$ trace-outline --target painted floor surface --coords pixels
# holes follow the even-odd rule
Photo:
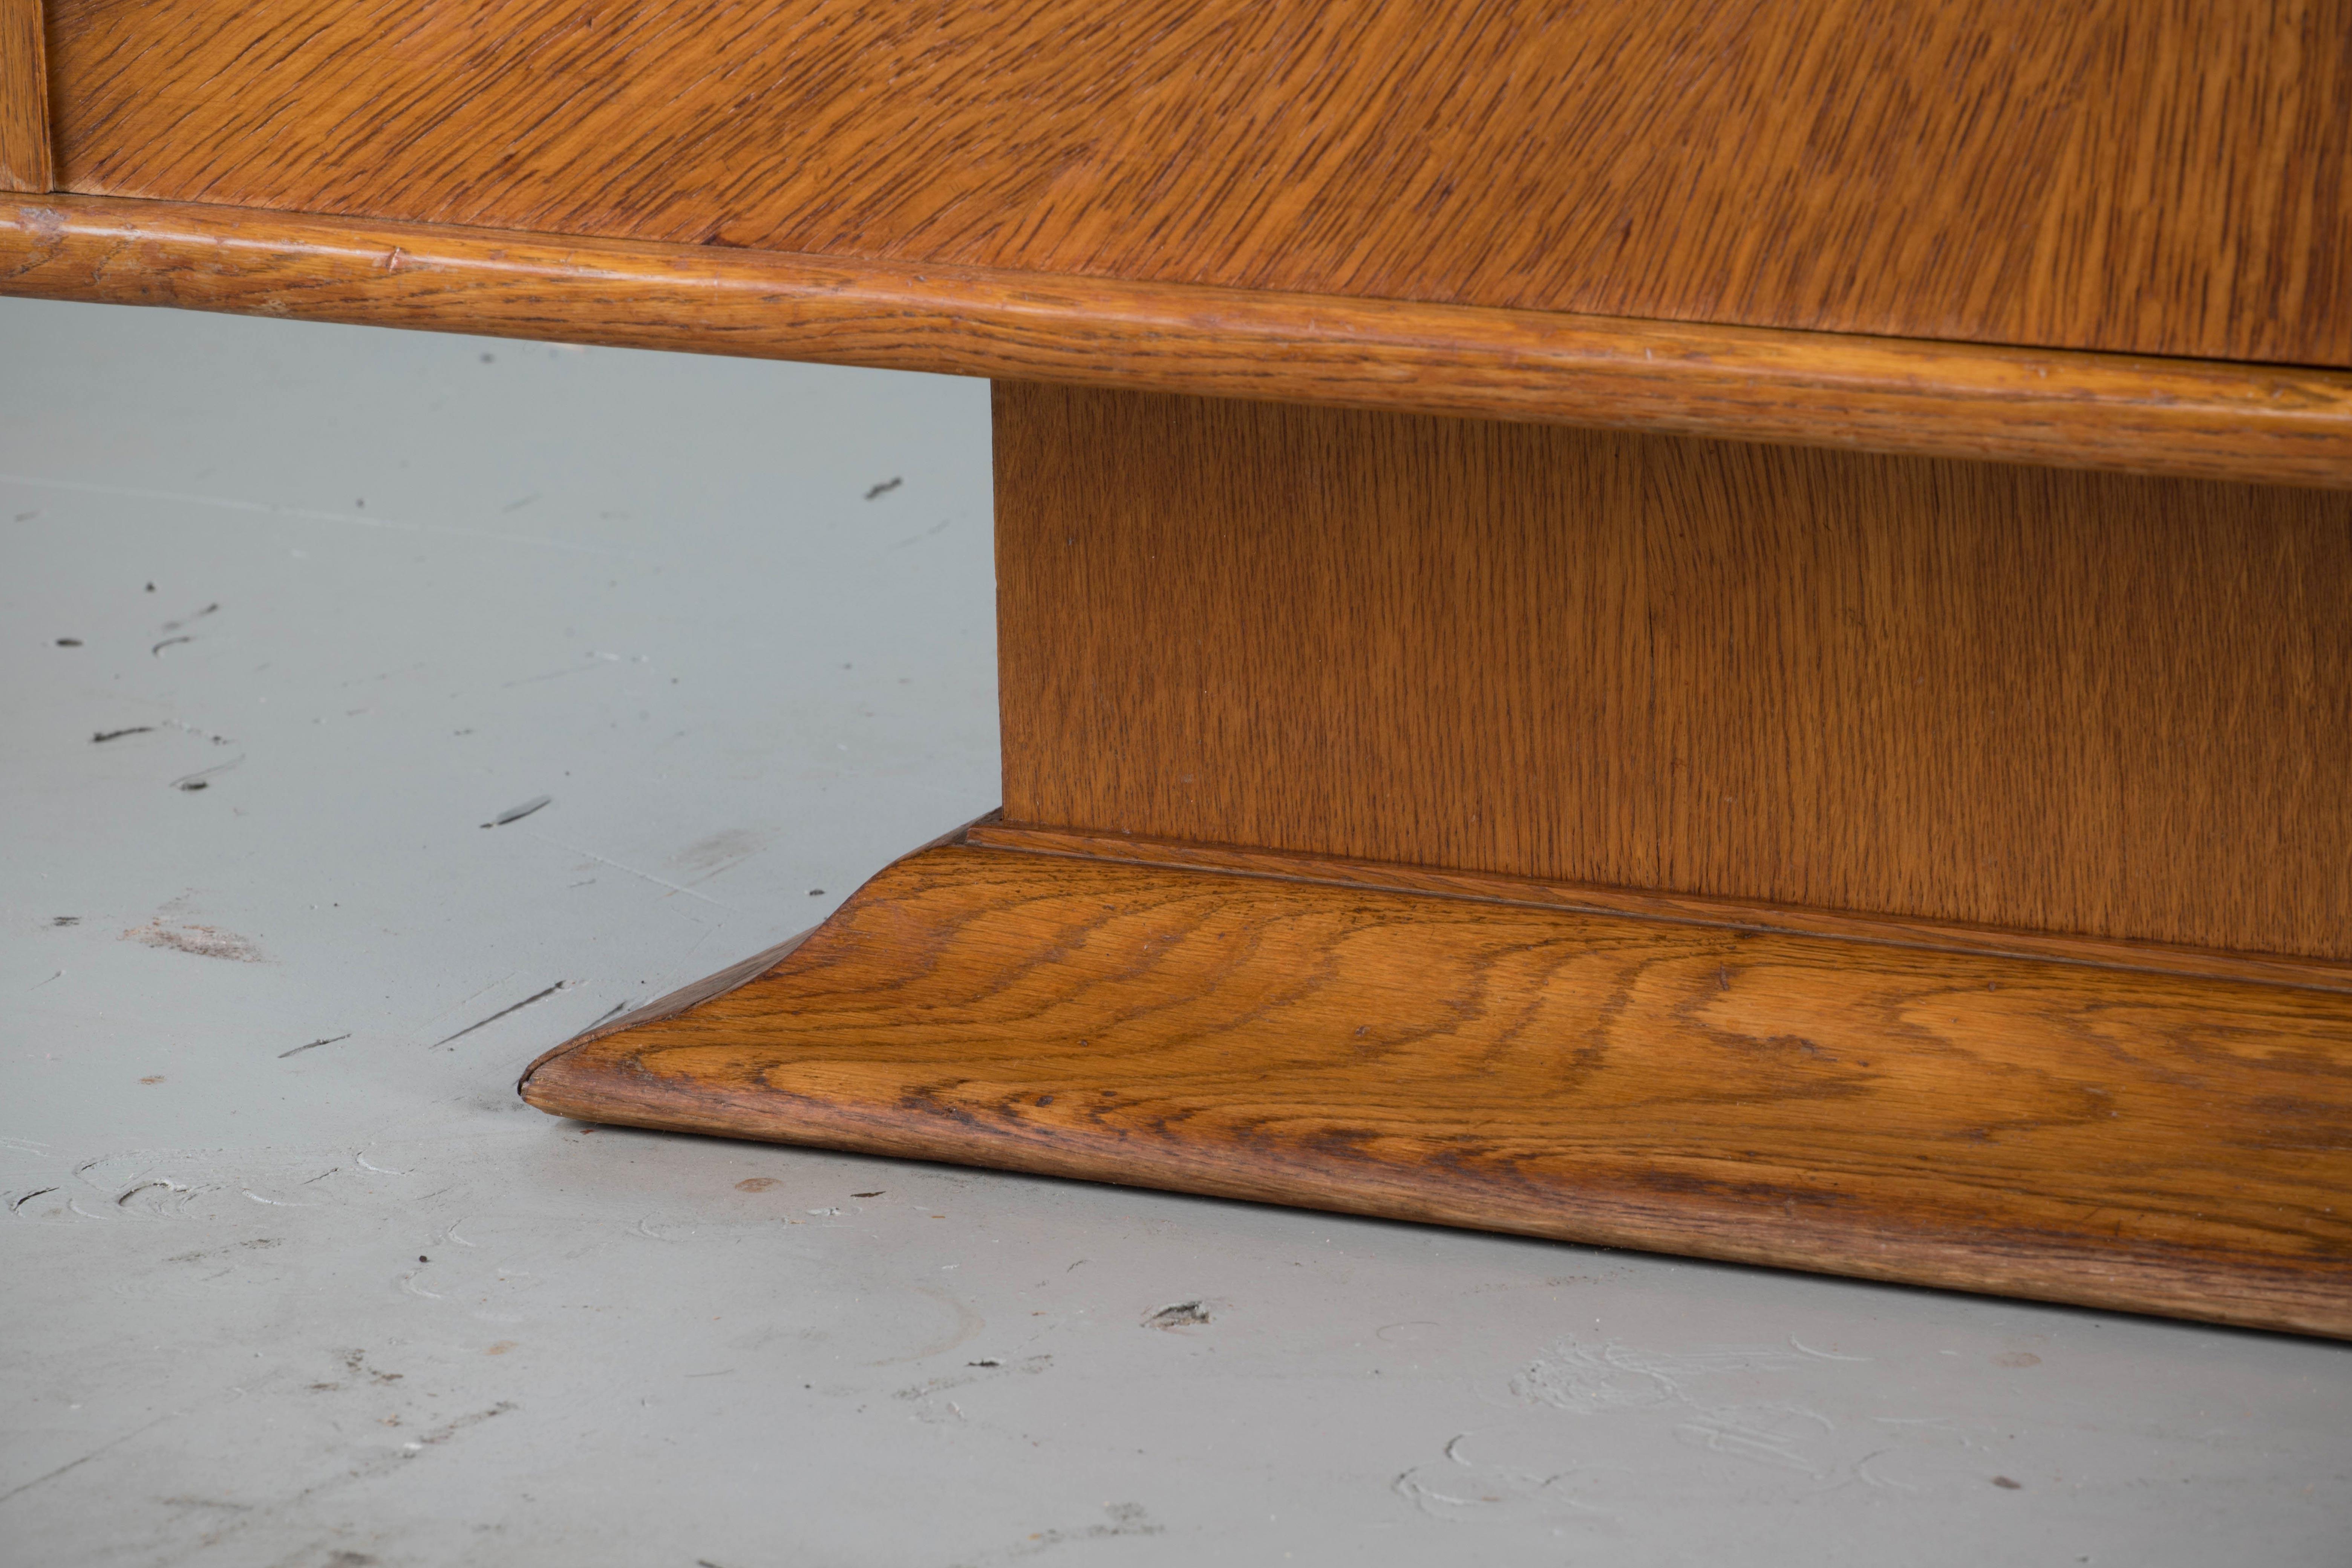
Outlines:
[[[78,306],[0,300],[0,1560],[9,1563],[948,1568],[950,1564],[2342,1564],[2352,1562],[2352,1346],[1014,1176],[565,1123],[519,1104],[518,1069],[569,1033],[814,924],[884,861],[996,803],[986,388],[977,382]]]

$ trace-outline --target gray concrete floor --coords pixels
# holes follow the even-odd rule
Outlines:
[[[517,1102],[517,1069],[572,1031],[810,925],[886,859],[995,804],[986,389],[966,381],[0,300],[0,828],[1,1559],[25,1564],[934,1565],[1009,1563],[2339,1564],[2352,1562],[2352,1347],[958,1169],[566,1124]]]

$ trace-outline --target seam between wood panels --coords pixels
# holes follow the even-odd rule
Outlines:
[[[992,840],[984,830],[963,841],[967,847],[1003,854],[1029,854],[1175,871],[1225,876],[1550,911],[1598,919],[1621,919],[1984,958],[2352,995],[2352,974],[2335,984],[2320,978],[2235,973],[2226,953],[2210,966],[2198,963],[2198,954],[2183,952],[2178,963],[2135,963],[2041,949],[2027,932],[2005,942],[2000,933],[1939,941],[1927,930],[1915,938],[1867,931],[1824,930],[1814,924],[1775,921],[1761,910],[1754,919],[1622,908],[1601,901],[1580,901],[1565,890],[1559,900],[1514,895],[1502,889],[1514,879],[1495,876],[1497,890],[1492,892],[1417,885],[1404,877],[1384,878],[1370,865],[1361,875],[1317,874],[1314,857],[1299,857],[1296,870]],[[1448,870],[1438,873],[1457,879],[1488,879],[1489,874]],[[1858,921],[1905,918],[1856,913],[1850,917]],[[1842,911],[1822,910],[1816,917],[1824,923],[1838,919]],[[2072,939],[2056,932],[2053,941],[2097,939]]]
[[[32,195],[47,194],[56,188],[56,150],[50,102],[44,0],[0,0],[0,189]]]

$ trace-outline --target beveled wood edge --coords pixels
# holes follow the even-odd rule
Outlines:
[[[1685,434],[1731,439],[2324,488],[2352,488],[2352,373],[1295,294],[612,240],[65,195],[0,199],[0,294],[141,304],[1231,397]]]
[[[981,1125],[912,1105],[884,1114],[792,1096],[790,1133],[777,1130],[781,1098],[693,1097],[653,1076],[579,1056],[533,1085],[528,1102],[546,1113],[593,1123],[803,1146],[1474,1230],[1566,1243],[2247,1329],[2352,1340],[2352,1313],[2294,1269],[2120,1251],[2032,1250],[2044,1237],[2011,1232],[2001,1242],[1957,1235],[1857,1239],[1836,1222],[1789,1215],[1748,1235],[1693,1227],[1665,1202],[1639,1218],[1561,1213],[1553,1199],[1498,1205],[1495,1194],[1365,1183],[1358,1171],[1337,1174],[1297,1163],[1254,1171],[1134,1142],[1079,1142],[1004,1124]]]
[[[992,813],[968,826],[961,840],[973,846],[1279,879],[1896,946],[2352,994],[2352,963],[2285,955],[2238,953],[2173,945],[1824,910],[1644,889],[1607,888],[1500,875],[1005,823]]]
[[[1171,1140],[1153,1144],[1114,1134],[1089,1138],[929,1104],[921,1094],[862,1106],[764,1089],[755,1094],[687,1084],[647,1070],[615,1047],[584,1049],[633,1025],[616,1020],[541,1056],[517,1086],[526,1102],[552,1116],[663,1131],[732,1137],[1539,1237],[1545,1239],[2245,1328],[2352,1340],[2352,1312],[2342,1291],[2314,1281],[2307,1269],[2263,1260],[2135,1244],[2083,1250],[2078,1238],[2023,1228],[1981,1233],[1936,1226],[1857,1233],[1844,1219],[1792,1209],[1756,1230],[1705,1224],[1670,1198],[1562,1208],[1558,1193],[1477,1180],[1445,1163],[1405,1176],[1349,1164],[1335,1169],[1324,1151],[1257,1149],[1245,1163]],[[832,919],[898,896],[893,876],[938,848],[987,849],[976,826],[901,857],[857,889]],[[713,977],[704,995],[722,994],[776,967],[764,955]],[[1184,864],[997,847],[1008,855],[1107,860],[1159,870]],[[2039,956],[1988,952],[1980,956],[2039,964]],[[1294,880],[1216,868],[1246,881]],[[814,931],[772,952],[786,956]]]
[[[701,1003],[727,994],[772,970],[819,932],[826,922],[822,921],[741,961],[666,994],[633,1010],[600,1021],[536,1057],[519,1075],[516,1087],[520,1095],[542,1067],[576,1048],[625,1030],[677,1016]],[[863,882],[839,908],[845,908],[898,863],[935,848],[964,842],[971,828],[1000,815],[994,811],[938,837],[897,858]]]
[[[804,944],[821,927],[812,927],[737,963],[680,987],[638,1007],[600,1022],[541,1054],[523,1069],[517,1081],[518,1093],[543,1066],[574,1049],[607,1037],[677,1016],[698,1005],[719,997],[764,974]]]
[[[55,183],[54,142],[49,111],[44,0],[0,0],[0,115],[9,121],[0,130],[0,191],[38,194],[51,192]]]

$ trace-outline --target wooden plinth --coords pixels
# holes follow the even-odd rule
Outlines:
[[[521,1089],[541,1110],[594,1120],[852,1149],[2352,1337],[2352,1005],[2346,993],[1510,903],[1507,883],[1455,897],[957,844],[924,849],[887,868],[807,940],[731,990],[658,1005],[535,1063]]]
[[[2352,495],[1110,392],[1003,386],[996,404],[1005,815],[892,866],[812,935],[551,1054],[523,1081],[531,1104],[577,1117],[929,1158],[2352,1337]]]

